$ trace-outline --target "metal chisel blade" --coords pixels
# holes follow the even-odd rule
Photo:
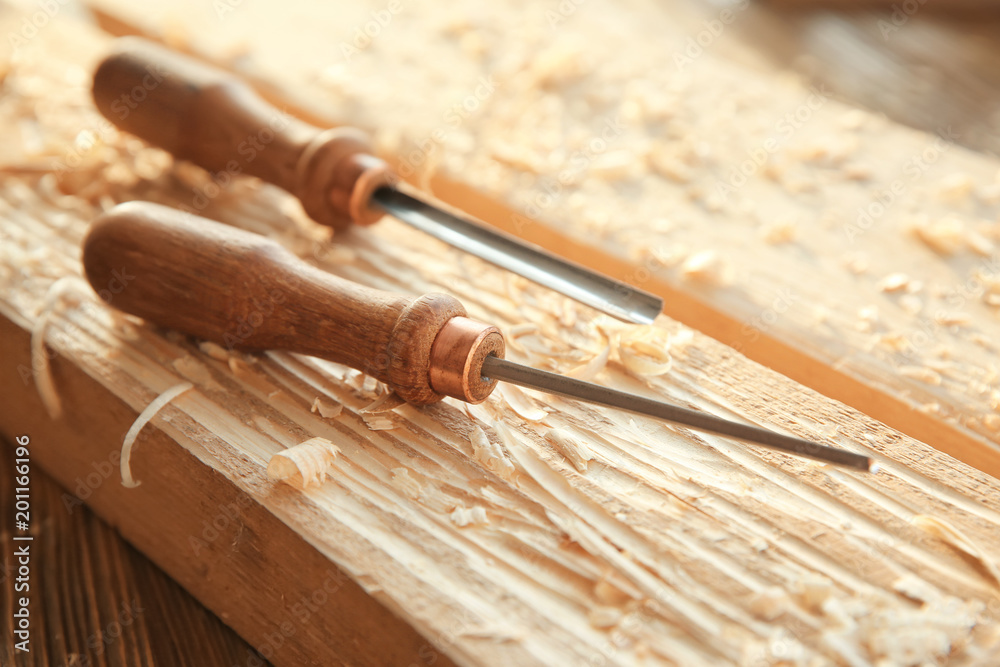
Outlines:
[[[866,471],[875,471],[875,464],[869,457],[842,449],[831,447],[757,427],[730,421],[712,415],[537,369],[496,357],[490,356],[483,361],[482,372],[484,377],[554,394],[657,418],[702,430],[754,443],[758,445],[825,462]]]
[[[373,194],[372,201],[393,216],[428,234],[474,255],[623,321],[645,324],[651,323],[662,310],[663,302],[661,298],[563,259],[515,237],[464,217],[460,217],[393,188],[381,188]]]

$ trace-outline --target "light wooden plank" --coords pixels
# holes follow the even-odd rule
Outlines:
[[[687,52],[701,17],[638,0],[614,8],[594,3],[560,15],[558,7],[512,2],[496,13],[427,3],[409,3],[357,54],[347,48],[381,5],[326,6],[312,30],[283,28],[283,19],[305,10],[288,3],[272,10],[222,12],[167,2],[139,13],[113,0],[92,3],[149,31],[188,20],[172,37],[221,60],[242,48],[246,55],[234,65],[287,91],[290,98],[321,115],[374,129],[380,146],[423,186],[504,228],[665,295],[668,314],[734,347],[751,357],[994,475],[1000,473],[1000,397],[996,342],[1000,337],[996,206],[1000,199],[997,160],[958,147],[953,127],[940,126],[940,137],[910,130],[812,91],[794,77],[732,64],[719,56],[749,50],[708,34],[705,46]],[[915,230],[945,238],[933,249]]]

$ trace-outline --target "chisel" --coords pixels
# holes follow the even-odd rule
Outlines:
[[[664,307],[661,298],[561,258],[475,220],[455,214],[421,199],[399,182],[386,162],[374,155],[362,131],[349,128],[322,130],[293,118],[265,102],[249,86],[232,75],[144,40],[124,37],[115,51],[103,60],[94,74],[93,95],[98,110],[118,127],[218,175],[250,174],[298,196],[307,214],[317,222],[340,230],[351,224],[369,225],[387,213],[437,238],[617,318],[630,322],[651,323]]]
[[[117,206],[96,219],[83,243],[83,265],[90,284],[99,292],[117,275],[127,273],[136,277],[109,302],[114,307],[147,320],[234,349],[281,349],[323,358],[355,368],[383,382],[407,402],[422,406],[449,396],[474,404],[486,399],[500,380],[534,389],[654,417],[830,463],[867,471],[874,465],[869,457],[593,384],[528,367],[504,359],[505,343],[499,328],[470,319],[461,303],[451,296],[432,293],[417,297],[397,295],[365,287],[315,268],[267,238],[163,206],[137,201]]]

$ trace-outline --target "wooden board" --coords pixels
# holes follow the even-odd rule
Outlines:
[[[33,434],[36,461],[67,487],[92,465],[112,458],[133,418],[159,393],[186,380],[196,386],[164,409],[138,439],[131,467],[141,486],[127,490],[111,475],[87,498],[92,507],[276,664],[556,664],[591,663],[712,664],[777,660],[856,663],[938,660],[973,663],[996,649],[999,506],[996,480],[774,373],[665,317],[650,329],[617,324],[442,246],[390,220],[335,239],[305,219],[289,196],[240,178],[209,199],[204,214],[275,238],[317,265],[369,285],[409,292],[445,290],[461,298],[474,316],[506,328],[515,359],[560,370],[590,363],[607,348],[612,354],[598,381],[873,454],[885,468],[877,477],[844,472],[648,420],[541,396],[499,395],[477,408],[451,402],[382,415],[394,428],[374,431],[361,411],[376,398],[374,386],[335,364],[278,352],[257,356],[230,354],[117,315],[84,289],[49,309],[43,305],[58,279],[79,275],[78,242],[100,208],[135,197],[184,206],[211,187],[207,177],[105,127],[87,101],[87,72],[108,42],[81,25],[52,23],[10,67],[2,109],[11,153],[19,156],[0,185],[0,296],[2,364],[0,432]],[[332,439],[342,451],[326,484],[302,493],[267,481],[263,470],[271,455],[315,435]],[[44,336],[55,353],[52,378],[65,407],[61,421],[46,417],[31,369],[29,332],[41,318],[50,322]],[[646,376],[634,372],[637,334],[671,355],[670,373]],[[574,466],[552,442],[552,428],[566,429],[594,455],[584,471]],[[304,620],[300,603],[332,583],[335,593]],[[76,152],[81,160],[58,178],[47,171]],[[82,128],[100,134],[94,147]]]
[[[721,58],[753,51],[741,40],[702,34],[704,13],[635,0],[612,11],[598,4],[567,13],[516,1],[497,14],[417,2],[393,15],[385,27],[366,26],[379,3],[327,6],[316,31],[284,30],[279,16],[296,16],[295,4],[269,10],[215,12],[206,7],[167,3],[138,12],[114,0],[97,0],[93,4],[139,28],[161,34],[168,25],[167,37],[281,87],[290,99],[319,115],[373,129],[383,151],[425,188],[509,231],[664,295],[669,315],[734,347],[752,358],[994,475],[1000,473],[1000,391],[997,387],[998,281],[998,160],[961,149],[955,127],[942,122],[939,137],[917,132],[833,100],[828,90],[812,90],[796,77],[760,68],[767,58],[758,53],[751,70]],[[726,18],[735,27],[744,17],[737,12]]]

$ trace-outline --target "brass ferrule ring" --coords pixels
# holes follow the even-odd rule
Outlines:
[[[484,401],[496,387],[496,380],[482,378],[483,360],[490,355],[503,358],[505,353],[505,342],[501,333],[495,326],[484,324],[465,317],[454,317],[445,324],[437,335],[431,349],[429,372],[431,387],[438,393],[475,404]]]

